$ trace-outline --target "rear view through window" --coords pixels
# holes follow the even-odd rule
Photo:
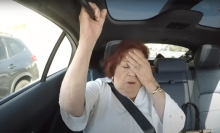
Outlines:
[[[188,48],[183,47],[174,45],[166,44],[161,44],[149,43],[144,44],[149,48],[150,53],[149,56],[149,60],[153,60],[158,57],[159,58],[180,58],[180,57],[185,55],[189,50]]]

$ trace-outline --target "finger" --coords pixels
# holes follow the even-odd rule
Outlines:
[[[128,61],[130,63],[134,66],[138,66],[139,65],[135,60],[128,56],[126,56],[126,58]]]
[[[80,18],[83,16],[88,16],[88,13],[87,13],[85,8],[83,7],[82,6],[79,17]]]
[[[134,50],[134,52],[133,50],[134,54],[138,56],[142,61],[146,63],[147,61],[147,59],[145,58],[142,57],[144,56],[140,56],[142,55],[138,52]]]
[[[143,62],[143,60],[138,56],[132,52],[128,52],[131,57],[138,63],[143,66],[144,64],[145,66],[145,62]]]
[[[97,8],[98,8],[96,4],[91,2],[88,2],[91,8],[94,10]]]
[[[100,10],[95,3],[89,2],[89,4],[94,12],[94,13],[95,18],[98,22],[100,18]]]
[[[105,9],[103,9],[100,14],[100,18],[103,22],[104,23],[107,13],[107,10]]]
[[[136,65],[135,67],[132,63],[128,62],[129,67],[136,73],[137,73],[137,72]]]

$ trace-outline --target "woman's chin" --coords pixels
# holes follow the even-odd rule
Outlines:
[[[124,88],[125,91],[129,93],[136,92],[139,90],[139,86],[138,88],[137,84],[129,85],[131,84],[126,84],[126,86]]]

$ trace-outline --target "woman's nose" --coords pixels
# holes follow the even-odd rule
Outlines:
[[[131,69],[128,73],[128,76],[136,76],[135,72],[132,70]]]

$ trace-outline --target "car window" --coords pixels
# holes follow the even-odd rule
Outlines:
[[[5,47],[2,41],[0,39],[0,61],[6,59],[7,57],[7,55]]]
[[[60,46],[52,62],[50,69],[49,68],[48,76],[55,73],[56,72],[61,70],[67,67],[69,63],[72,51],[72,48],[70,43],[68,39],[66,38],[68,37],[65,37],[61,44],[60,45]]]
[[[24,50],[24,46],[23,46],[15,40],[12,39],[4,38],[4,40],[12,52],[12,55],[11,56],[17,55],[18,54]]]
[[[188,48],[183,47],[175,45],[165,44],[149,43],[144,44],[148,47],[150,53],[149,56],[149,60],[154,60],[156,58],[180,58],[180,57],[185,55],[189,50]]]
[[[46,64],[51,53],[54,47],[57,42],[63,31],[62,29],[49,20],[35,12],[13,1],[0,1],[0,15],[1,19],[0,24],[0,35],[4,43],[8,45],[4,48],[0,42],[0,53],[1,59],[7,58],[5,49],[7,50],[12,57],[8,59],[5,64],[0,63],[0,99],[1,99],[15,92],[20,90],[26,86],[40,80]],[[62,43],[53,62],[50,69],[49,74],[52,74],[68,66],[69,61],[72,50],[68,39],[66,37]],[[17,55],[13,57],[12,55]]]

